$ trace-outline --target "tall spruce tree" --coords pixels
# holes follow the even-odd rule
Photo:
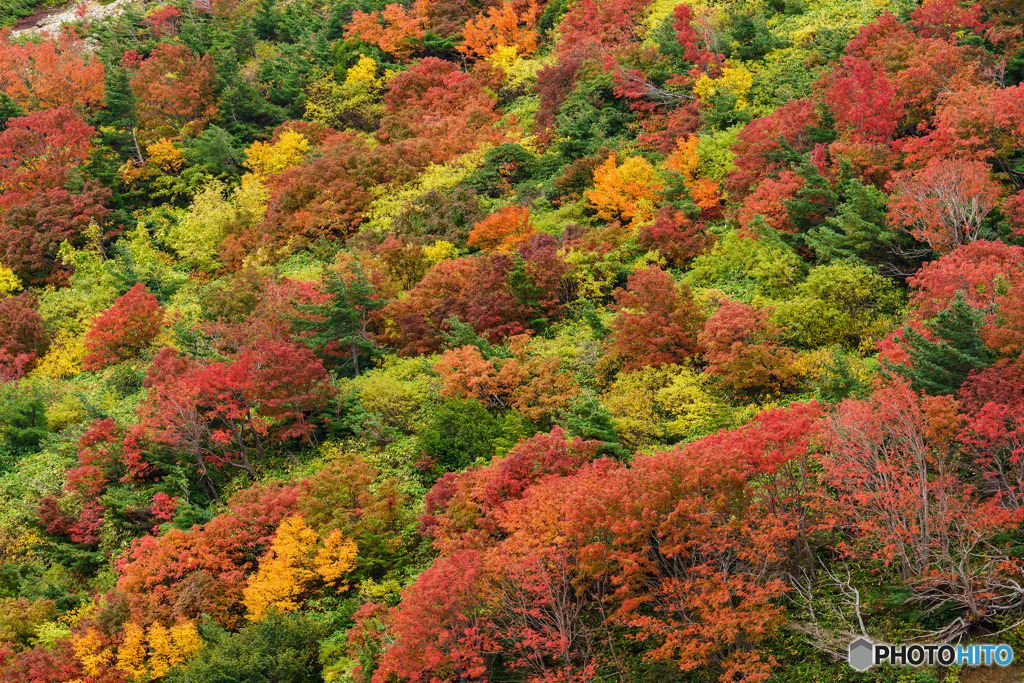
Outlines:
[[[387,302],[376,296],[374,287],[368,280],[362,270],[357,267],[354,276],[347,277],[339,272],[327,270],[324,275],[324,289],[331,299],[324,304],[298,306],[299,311],[309,317],[292,317],[292,325],[298,331],[307,333],[300,338],[303,343],[330,362],[342,367],[351,359],[354,377],[360,375],[360,356],[371,357],[378,349],[368,330],[369,317],[372,312],[384,306]]]
[[[965,302],[962,293],[958,291],[952,303],[926,325],[938,340],[932,341],[909,326],[904,327],[904,337],[909,347],[910,363],[889,366],[895,371],[910,380],[912,389],[936,396],[955,393],[971,371],[989,366],[994,360],[994,354],[985,347],[980,335],[981,315]]]
[[[126,68],[108,63],[107,74],[104,84],[104,108],[98,116],[102,125],[115,129],[118,133],[117,146],[124,147],[127,152],[135,155],[141,165],[143,159],[136,135],[135,98],[130,86],[130,79]]]
[[[814,250],[818,261],[824,263],[840,260],[856,260],[876,266],[891,257],[890,248],[897,238],[887,227],[886,195],[871,185],[866,185],[856,178],[852,178],[843,184],[842,190],[845,200],[839,205],[837,215],[828,217],[820,224],[810,227],[806,239],[808,246]]]

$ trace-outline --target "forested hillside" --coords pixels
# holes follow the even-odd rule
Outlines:
[[[420,0],[183,0],[132,3],[99,20],[83,8],[60,35],[0,31],[0,677],[9,683],[468,682],[959,681],[959,670],[884,668],[858,674],[844,662],[850,640],[1024,643],[1024,5],[1014,0]],[[0,0],[0,24],[11,26],[43,4]]]

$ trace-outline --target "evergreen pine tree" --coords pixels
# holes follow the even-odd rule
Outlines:
[[[5,92],[0,92],[0,132],[4,131],[7,127],[7,123],[9,119],[24,116],[25,112],[19,104]]]
[[[500,358],[511,358],[512,354],[505,347],[493,345],[476,333],[472,326],[459,320],[455,315],[447,317],[444,322],[448,327],[448,331],[442,331],[446,348],[454,349],[466,346],[475,346],[485,359]]]
[[[354,377],[360,374],[360,356],[371,357],[378,349],[367,329],[370,314],[385,305],[385,301],[376,296],[374,288],[358,267],[355,277],[348,278],[334,271],[327,271],[324,276],[325,290],[331,300],[324,304],[297,306],[300,311],[312,318],[292,318],[293,327],[298,331],[307,333],[300,341],[328,360],[351,357]]]
[[[832,190],[828,182],[820,173],[817,167],[808,161],[804,160],[798,164],[794,164],[793,171],[805,179],[804,185],[791,200],[784,202],[790,222],[800,233],[804,233],[820,223],[828,216],[832,214],[838,201],[838,197]]]
[[[909,346],[910,364],[891,366],[893,370],[910,380],[912,389],[936,396],[955,393],[971,371],[986,367],[994,361],[992,352],[985,347],[979,332],[981,316],[964,301],[962,293],[958,292],[954,301],[926,325],[939,341],[931,341],[909,326],[904,328],[904,338]]]
[[[842,185],[841,193],[844,199],[839,206],[837,215],[826,218],[822,224],[812,227],[806,235],[807,246],[814,250],[817,260],[823,264],[839,260],[851,260],[877,266],[894,260],[896,252],[906,245],[907,239],[892,232],[887,225],[887,207],[885,194],[871,185],[866,185],[856,178],[851,178]]]
[[[279,15],[275,7],[274,0],[263,0],[257,10],[253,24],[254,32],[258,39],[268,40],[272,39],[275,35]]]
[[[38,450],[40,444],[49,432],[46,416],[46,407],[36,391],[29,391],[14,383],[9,383],[0,390],[0,461],[5,465],[10,463],[13,459]]]
[[[127,153],[133,153],[141,164],[142,157],[136,136],[135,103],[134,95],[131,89],[127,70],[122,67],[110,65],[108,69],[104,85],[104,108],[99,115],[101,124],[117,130],[120,134],[117,141],[117,146],[123,146],[128,148]]]
[[[851,363],[839,344],[835,344],[829,349],[830,357],[823,361],[817,378],[813,384],[818,400],[827,403],[837,403],[852,396],[861,397],[864,392],[864,387],[861,381],[855,376]]]

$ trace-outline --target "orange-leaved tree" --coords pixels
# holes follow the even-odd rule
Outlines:
[[[161,43],[138,67],[131,79],[131,89],[136,100],[137,116],[142,132],[139,140],[154,141],[162,137],[173,137],[185,132],[196,134],[206,122],[217,115],[215,91],[215,66],[211,53],[198,58],[185,44]]]
[[[85,42],[67,30],[58,37],[39,40],[11,41],[9,29],[0,30],[0,90],[27,112],[55,109],[63,106],[76,108],[80,111],[102,104],[104,96],[104,65],[100,58],[93,54]]]
[[[500,7],[492,6],[485,12],[481,12],[473,19],[466,23],[463,33],[463,44],[457,48],[461,53],[481,59],[488,59],[503,50],[513,51],[514,56],[525,56],[536,50],[539,36],[536,27],[539,11],[535,2],[531,2],[530,6],[521,15],[517,13],[511,2],[506,1]]]
[[[468,237],[468,245],[486,251],[500,253],[511,253],[528,240],[535,232],[530,223],[529,216],[530,212],[528,207],[508,206],[475,224]]]
[[[608,221],[617,220],[627,223],[639,224],[650,220],[654,212],[654,207],[659,198],[661,185],[653,166],[643,158],[638,156],[628,158],[618,167],[613,153],[605,162],[594,171],[594,188],[586,191],[585,195],[598,217]]]

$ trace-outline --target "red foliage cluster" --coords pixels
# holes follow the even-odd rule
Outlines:
[[[177,34],[179,22],[182,14],[180,8],[170,5],[163,5],[149,12],[146,17],[145,24],[151,27],[153,33],[156,37],[160,37],[170,34]]]
[[[398,348],[400,356],[435,352],[441,348],[446,320],[452,316],[472,326],[476,332],[493,342],[527,331],[538,318],[553,320],[563,312],[566,296],[564,279],[569,267],[558,255],[558,246],[550,236],[537,236],[511,256],[491,255],[443,261],[433,266],[405,298],[392,302],[380,312],[387,324],[388,335]]]
[[[58,246],[64,241],[74,242],[89,222],[100,219],[107,212],[101,205],[112,193],[93,179],[83,181],[80,188],[73,191],[68,188],[77,168],[86,162],[92,150],[91,139],[95,131],[67,106],[9,119],[0,139],[0,258],[22,278],[31,281],[58,281],[68,274],[57,262]]]
[[[139,411],[145,433],[151,439],[172,449],[182,460],[194,463],[211,493],[216,494],[208,470],[209,466],[239,468],[255,479],[252,457],[264,457],[267,444],[295,438],[308,441],[314,427],[310,417],[324,405],[332,390],[320,360],[307,349],[288,342],[267,340],[254,347],[242,349],[229,361],[204,363],[181,357],[172,349],[164,349],[157,356],[146,381],[149,392]]]
[[[957,246],[969,244],[978,240],[986,217],[998,205],[1002,187],[992,179],[989,166],[982,162],[956,158],[931,157],[922,169],[915,171],[905,171],[894,174],[891,184],[894,193],[890,200],[890,221],[895,226],[906,230],[918,240],[926,243],[937,253],[947,253]]]
[[[745,198],[738,214],[739,223],[744,229],[744,234],[755,234],[751,227],[755,218],[759,216],[763,218],[768,227],[780,232],[793,233],[797,231],[790,223],[786,202],[792,200],[805,183],[804,177],[787,170],[779,174],[778,178],[769,178],[760,183],[754,191]]]
[[[20,377],[29,369],[34,362],[46,352],[50,342],[50,337],[38,312],[38,299],[28,291],[0,300],[0,379],[7,381]]]
[[[793,150],[806,153],[814,147],[813,139],[808,135],[808,129],[818,125],[820,120],[814,103],[805,99],[789,101],[769,115],[755,119],[739,133],[738,141],[732,150],[737,154],[733,164],[734,169],[725,182],[725,187],[735,199],[742,199],[754,189],[762,179],[785,170],[788,165],[772,158],[772,153],[777,152],[781,149],[780,141],[784,140]]]
[[[906,383],[898,383],[877,389],[868,400],[846,400],[829,422],[829,452],[823,459],[827,480],[840,494],[829,506],[834,524],[852,525],[854,541],[846,547],[849,552],[862,552],[895,567],[908,582],[914,582],[927,599],[955,603],[974,618],[1001,613],[1012,600],[1003,578],[1005,570],[1021,571],[994,536],[1020,522],[1021,489],[1014,454],[1018,426],[1005,407],[990,401],[966,423],[951,397],[916,396]],[[977,455],[972,468],[960,474],[955,466],[960,436]],[[974,480],[996,495],[980,495]]]
[[[483,142],[499,143],[503,135],[493,126],[499,117],[495,99],[487,90],[488,83],[479,75],[460,71],[454,63],[430,56],[391,78],[384,100],[386,113],[378,135],[383,142],[394,142],[419,137],[430,142],[431,162],[440,163],[473,149]]]
[[[0,673],[5,681],[13,683],[63,683],[70,680],[82,680],[84,674],[82,665],[77,657],[70,638],[59,638],[55,643],[55,647],[51,650],[36,648],[20,652],[0,662]],[[123,683],[123,678],[118,670],[105,666],[102,677],[90,677],[88,680],[98,683]]]
[[[260,557],[269,545],[279,523],[295,511],[299,493],[297,487],[272,484],[256,485],[237,494],[229,500],[227,511],[203,525],[184,531],[176,528],[159,537],[146,536],[134,542],[128,554],[115,563],[120,574],[116,589],[127,601],[133,620],[141,624],[173,621],[176,617],[195,618],[204,612],[225,627],[233,627],[243,617],[242,593],[248,574],[254,570]]]
[[[265,249],[270,256],[282,256],[308,246],[322,238],[335,239],[350,236],[362,220],[363,214],[373,197],[369,190],[375,186],[408,181],[431,160],[430,146],[423,140],[403,140],[391,145],[373,146],[350,131],[327,136],[323,141],[318,154],[301,164],[271,176],[266,181],[270,196],[265,219],[252,229],[229,233],[222,244],[222,262],[237,267],[247,255],[258,249]]]
[[[651,225],[641,226],[638,230],[639,244],[645,249],[657,249],[660,255],[665,258],[670,265],[680,266],[707,250],[714,241],[714,237],[706,232],[704,224],[693,222],[681,212],[667,203],[659,211]]]
[[[212,53],[198,57],[185,45],[173,43],[160,43],[138,67],[131,79],[131,87],[136,103],[136,112],[144,140],[154,141],[161,137],[173,137],[182,133],[198,134],[205,123],[217,115],[215,92],[215,66]]]
[[[72,32],[63,32],[55,38],[44,37],[39,40],[20,40],[12,42],[8,29],[0,29],[0,91],[4,92],[28,112],[73,107],[83,110],[101,104],[104,97],[104,65],[87,44]]]
[[[435,545],[445,553],[457,548],[480,549],[496,540],[501,534],[500,524],[501,512],[509,501],[521,499],[531,486],[546,478],[568,476],[595,457],[599,443],[594,441],[584,441],[578,437],[568,439],[563,428],[555,426],[548,434],[539,434],[519,444],[506,456],[486,466],[455,473],[448,473],[439,478],[425,498],[425,512],[420,518],[421,528],[434,539]]]
[[[531,420],[555,419],[579,391],[570,373],[560,371],[561,359],[556,356],[529,356],[525,349],[529,336],[519,335],[511,338],[509,345],[514,356],[504,359],[485,359],[476,346],[463,346],[446,352],[433,369],[440,374],[442,380],[441,395],[462,398],[471,398],[500,409],[510,407]]]
[[[82,361],[83,369],[97,370],[139,355],[159,334],[164,322],[164,311],[153,294],[148,292],[144,284],[138,282],[125,294],[119,298],[93,321],[93,325],[85,336],[84,345],[88,352]]]
[[[653,644],[646,657],[688,670],[700,666],[717,666],[724,680],[765,680],[773,662],[747,649],[777,631],[782,613],[774,601],[786,589],[777,575],[797,539],[808,530],[807,515],[811,494],[803,472],[820,407],[809,404],[762,413],[758,423],[671,451],[638,457],[630,467],[603,460],[575,469],[593,454],[582,442],[566,450],[562,433],[533,438],[504,462],[440,479],[429,496],[426,523],[434,535],[462,534],[442,560],[406,592],[402,606],[383,617],[396,641],[381,658],[380,681],[389,674],[425,678],[439,675],[453,661],[440,655],[445,645],[453,649],[468,681],[492,658],[498,657],[528,680],[590,681],[599,663],[615,661],[608,640],[601,635],[601,624],[627,627],[637,640]],[[500,508],[487,508],[490,496],[507,497]],[[441,587],[443,581],[457,581],[458,589],[446,594]],[[505,485],[504,470],[515,486]]]
[[[910,301],[918,320],[929,320],[950,304],[958,291],[962,292],[966,302],[976,309],[985,311],[991,316],[999,296],[1006,293],[1009,287],[1024,282],[1024,248],[997,241],[980,240],[960,247],[934,261],[925,263],[909,281],[914,291]]]
[[[495,645],[489,634],[490,622],[483,613],[482,582],[482,559],[478,551],[464,550],[434,562],[403,595],[403,603],[407,607],[390,616],[390,629],[396,640],[374,673],[373,681],[385,681],[395,677],[414,680],[446,680],[436,677],[444,672],[453,672],[445,679],[464,681],[484,680],[487,669],[485,656]]]
[[[624,360],[622,368],[626,372],[643,366],[679,363],[694,355],[697,350],[697,333],[703,321],[703,316],[687,285],[676,283],[670,274],[656,267],[650,267],[629,275],[627,288],[615,290],[617,316],[609,323],[613,334],[611,352]]]
[[[717,376],[722,387],[738,395],[765,390],[781,390],[791,386],[795,380],[794,351],[775,342],[778,331],[769,321],[773,308],[758,309],[739,302],[725,301],[705,323],[697,338],[702,358],[707,365],[706,372]]]

